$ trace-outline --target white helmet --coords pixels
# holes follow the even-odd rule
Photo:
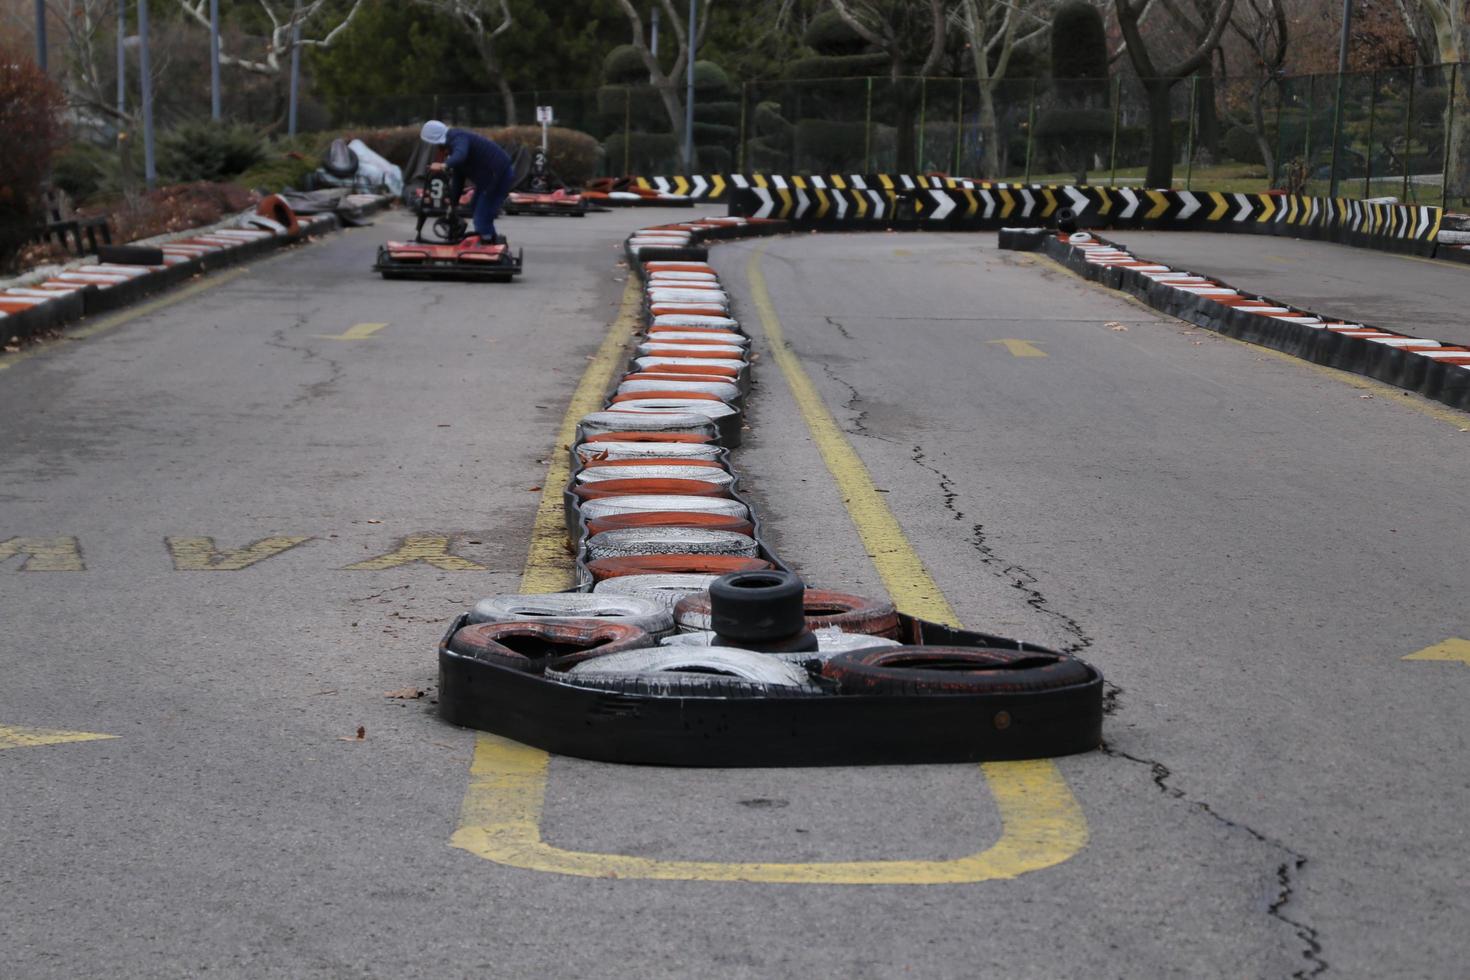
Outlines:
[[[421,138],[423,142],[435,145],[446,144],[448,128],[445,123],[437,120],[431,120],[424,123],[421,132]]]

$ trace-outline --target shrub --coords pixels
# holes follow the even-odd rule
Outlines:
[[[693,66],[695,87],[697,97],[714,97],[732,92],[734,87],[728,74],[721,66],[714,62],[703,60],[696,60]]]
[[[1259,143],[1253,130],[1242,126],[1235,126],[1226,132],[1223,141],[1223,151],[1229,159],[1242,163],[1263,164],[1264,160]]]
[[[862,51],[868,47],[866,40],[848,25],[835,10],[827,10],[812,18],[802,37],[802,43],[820,53],[837,55],[846,54],[855,54]]]
[[[548,131],[549,164],[559,177],[569,185],[578,186],[583,184],[597,172],[602,150],[597,140],[590,135],[576,130],[553,126]],[[490,130],[484,134],[509,150],[517,145],[538,149],[541,139],[541,127],[527,125]]]
[[[884,74],[890,66],[889,56],[881,53],[867,54],[860,53],[840,56],[820,56],[797,59],[788,65],[783,77],[795,80],[839,78],[851,78]]]
[[[647,83],[649,72],[636,46],[629,44],[614,47],[605,58],[603,66],[603,77],[606,82],[612,84],[624,84]]]
[[[42,195],[44,183],[54,155],[63,143],[60,121],[62,99],[59,90],[34,64],[4,49],[0,49],[0,133],[4,133],[7,146],[0,154],[0,269],[11,268],[18,251],[32,235],[42,215]]]
[[[309,157],[300,153],[292,152],[265,160],[236,178],[235,183],[250,189],[268,194],[287,189],[305,189],[309,177],[318,168],[320,160],[318,156]]]
[[[371,149],[392,163],[402,167],[406,166],[420,140],[421,125],[410,125],[371,130],[353,134],[340,134],[349,140],[355,136]],[[324,146],[318,157],[326,150]]]
[[[80,203],[96,195],[106,184],[113,182],[119,169],[118,152],[88,142],[71,142],[54,158],[52,172],[52,183],[71,197],[73,201]]]
[[[160,176],[169,181],[211,181],[236,176],[260,162],[265,156],[263,141],[254,128],[241,124],[223,124],[212,121],[196,121],[182,124],[165,133],[159,141],[158,169]]]
[[[796,122],[795,133],[796,155],[804,168],[820,173],[839,173],[852,169],[851,161],[863,159],[869,135],[863,122],[849,122],[819,119],[804,119]]]

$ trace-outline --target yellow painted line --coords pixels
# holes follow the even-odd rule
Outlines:
[[[1402,658],[1404,660],[1421,661],[1458,662],[1470,666],[1470,640],[1456,637],[1452,637]]]
[[[358,323],[349,328],[340,335],[317,335],[317,339],[349,341],[364,340],[370,338],[377,333],[388,327],[389,323]]]
[[[1004,345],[1009,353],[1015,357],[1022,358],[1043,358],[1049,356],[1031,341],[1016,339],[996,339],[987,341],[986,344],[997,345]]]
[[[578,423],[583,416],[602,408],[607,390],[626,354],[625,347],[638,330],[642,296],[636,274],[630,271],[619,315],[585,370],[573,394],[557,434],[532,530],[531,540],[520,586],[521,593],[562,591],[575,585],[574,561],[568,551],[563,505],[563,491],[570,478],[570,451]]]
[[[1064,862],[1085,847],[1088,835],[1085,817],[1054,763],[1047,760],[982,764],[1002,822],[1001,838],[987,848],[954,860],[893,860],[829,862],[731,862],[670,860],[569,850],[546,843],[540,830],[548,775],[549,754],[487,733],[478,735],[469,780],[452,846],[503,865],[580,877],[844,885],[877,884],[904,885],[951,884],[1007,879]],[[954,624],[958,618],[903,536],[859,459],[845,440],[800,365],[786,347],[759,270],[758,253],[752,259],[752,286],[778,360],[790,361],[781,367],[795,391],[801,378],[807,419],[827,461],[845,496],[863,498],[848,505],[898,606],[914,615]],[[621,314],[582,377],[565,416],[539,508],[521,586],[523,592],[552,591],[572,585],[572,563],[564,544],[561,489],[570,474],[568,448],[580,416],[599,407],[616,369],[623,344],[637,329],[640,298],[636,283],[630,280]]]
[[[1456,428],[1460,431],[1470,431],[1470,414],[1427,399],[1414,393],[1370,378],[1312,362],[1287,353],[1211,331],[1211,337],[1248,348],[1253,352],[1299,367],[1361,391],[1381,395],[1380,403],[1409,409]],[[1044,261],[1051,267],[1075,279],[1084,286],[1136,306],[1160,319],[1195,326],[1157,310],[1132,295],[1115,290],[1081,276],[1065,266],[1037,253],[1016,253],[1016,261],[1032,264]]]
[[[0,725],[0,750],[89,741],[112,739],[120,736],[98,733],[20,727]]]
[[[894,860],[778,863],[675,860],[571,851],[544,842],[540,829],[550,757],[545,752],[484,733],[478,737],[469,788],[451,845],[503,864],[538,871],[593,878],[624,878],[678,881],[707,881],[845,885],[900,885],[957,884],[1010,878],[1054,865],[1076,853],[1086,842],[1086,824],[1074,798],[1050,761],[983,764],[1004,827],[998,842],[984,850],[953,860]]]
[[[207,275],[201,280],[170,291],[161,298],[132,306],[123,311],[74,328],[66,328],[56,340],[39,344],[15,353],[0,355],[0,370],[6,369],[17,363],[48,352],[67,342],[84,340],[189,299],[201,293],[236,280],[248,274],[263,263],[255,262],[250,265]]]

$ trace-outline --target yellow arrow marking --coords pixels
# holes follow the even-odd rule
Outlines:
[[[879,180],[883,189],[888,190],[894,189],[895,185],[891,178],[885,174],[879,174]]]
[[[860,190],[855,189],[851,192],[855,202],[855,206],[858,218],[865,217],[868,207],[868,200],[864,192]]]
[[[1169,200],[1164,192],[1153,190],[1146,190],[1146,195],[1155,202],[1155,206],[1148,211],[1144,217],[1148,220],[1152,220],[1161,217],[1168,208],[1169,204]]]
[[[1042,195],[1045,201],[1045,206],[1040,217],[1044,218],[1048,217],[1056,210],[1057,202],[1054,191],[1049,188],[1042,188]]]
[[[255,541],[241,549],[218,549],[212,537],[166,537],[165,542],[177,571],[233,571],[242,570],[313,539],[308,536],[272,536]]]
[[[825,217],[830,207],[830,203],[825,190],[821,188],[814,188],[814,192],[818,200],[817,218]]]
[[[1099,214],[1104,216],[1108,215],[1112,208],[1113,202],[1113,195],[1110,189],[1094,188],[1100,200],[1099,210]]]
[[[1216,206],[1209,214],[1207,220],[1212,221],[1216,221],[1221,220],[1229,209],[1229,203],[1222,193],[1218,192],[1209,192],[1209,197],[1216,202]]]
[[[1011,214],[1015,207],[1015,199],[1009,190],[1002,188],[999,192],[1003,203],[1001,214],[1001,218],[1008,218]]]
[[[1426,661],[1457,662],[1470,665],[1470,640],[1456,637],[1452,637],[1401,658],[1405,660]]]
[[[846,188],[845,181],[841,175],[832,175],[829,182],[834,189],[841,190]]]
[[[675,193],[681,195],[688,195],[691,186],[690,182],[683,176],[675,176],[674,180],[675,186]]]
[[[1047,357],[1046,353],[1029,341],[1017,339],[998,339],[985,342],[994,345],[1004,345],[1011,355],[1024,358]]]
[[[717,200],[723,197],[725,192],[725,181],[723,176],[717,174],[710,177],[710,193],[709,195],[712,200]]]
[[[0,562],[17,555],[24,555],[24,560],[19,567],[22,572],[75,572],[86,571],[78,541],[75,537],[63,536],[47,538],[15,537],[0,542]]]
[[[1269,195],[1263,194],[1258,196],[1263,206],[1263,210],[1261,214],[1257,219],[1258,223],[1268,222],[1277,209],[1274,200],[1274,195]]]
[[[777,188],[776,192],[782,203],[778,217],[783,218],[787,218],[791,214],[793,207],[793,198],[789,188]]]
[[[973,189],[961,189],[967,202],[966,217],[973,217],[978,213],[979,205],[979,197]]]
[[[119,737],[114,735],[88,732],[28,728],[0,725],[0,750],[75,742],[111,739]]]
[[[338,335],[318,335],[317,339],[324,339],[350,341],[367,339],[390,325],[387,323],[358,323]]]
[[[485,571],[485,565],[449,553],[450,539],[448,535],[411,535],[402,539],[394,551],[346,566],[346,570],[364,570],[379,571],[421,562],[446,571]]]
[[[650,181],[645,177],[637,177],[637,183],[639,188],[645,190],[649,190],[653,189]]]

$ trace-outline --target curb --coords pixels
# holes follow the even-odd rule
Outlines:
[[[283,234],[243,229],[228,229],[191,233],[159,244],[178,259],[161,267],[126,266],[100,263],[62,270],[59,275],[77,282],[77,286],[21,310],[0,311],[0,339],[7,343],[24,342],[46,332],[54,331],[85,317],[114,312],[200,276],[253,260],[277,249],[301,243],[313,236],[337,230],[343,226],[334,214],[325,214],[301,220],[297,234]],[[392,204],[391,198],[364,207],[363,214],[376,214]],[[0,291],[0,303],[13,294]]]
[[[1130,294],[1156,310],[1236,339],[1279,351],[1310,362],[1365,376],[1421,395],[1460,410],[1470,410],[1470,349],[1432,339],[1411,337],[1364,324],[1347,322],[1235,289],[1217,279],[1143,260],[1107,240],[1088,235],[1077,241],[1056,234],[1013,231],[1001,247],[1041,252],[1084,278]]]

